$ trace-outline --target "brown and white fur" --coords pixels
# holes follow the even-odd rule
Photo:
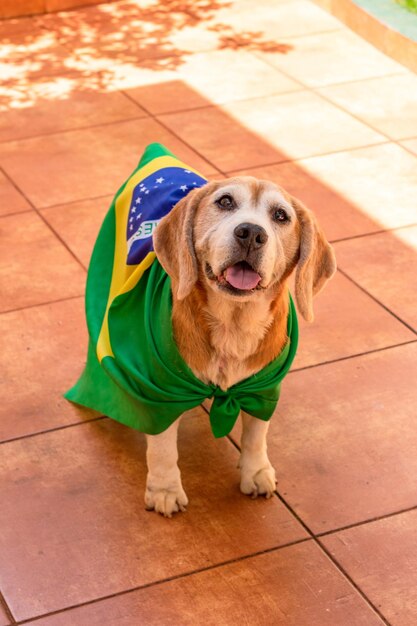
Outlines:
[[[280,353],[287,339],[288,278],[295,268],[295,299],[301,315],[310,322],[313,318],[312,299],[334,273],[336,266],[334,254],[313,214],[297,200],[273,183],[249,177],[237,177],[226,180],[210,182],[201,188],[192,191],[162,220],[155,232],[154,245],[158,259],[172,280],[174,336],[181,355],[198,378],[226,389],[260,370]],[[183,489],[178,465],[177,434],[179,419],[170,428],[156,436],[147,436],[147,454],[148,472],[145,499],[146,507],[169,517],[175,512],[185,509],[188,499]],[[276,487],[275,472],[267,456],[266,437],[269,423],[244,414],[240,459],[241,491],[254,497],[261,493],[270,498]],[[227,281],[228,268],[240,263],[257,274],[260,279],[255,288],[239,290]]]

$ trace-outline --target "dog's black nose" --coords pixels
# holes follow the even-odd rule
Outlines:
[[[261,247],[266,243],[268,236],[264,228],[258,225],[250,223],[241,223],[234,230],[234,235],[237,241],[245,248],[250,249],[257,249]]]

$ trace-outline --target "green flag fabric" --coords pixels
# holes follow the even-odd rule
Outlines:
[[[73,402],[96,410],[118,421],[148,434],[158,434],[168,428],[182,413],[199,405],[206,399],[211,398],[210,423],[214,436],[219,437],[227,435],[233,427],[241,409],[253,416],[266,421],[272,416],[279,398],[281,382],[292,364],[298,344],[298,325],[294,305],[290,296],[287,326],[288,340],[280,355],[259,372],[224,391],[217,386],[205,384],[196,377],[180,355],[173,336],[171,281],[156,258],[152,244],[152,233],[158,222],[183,197],[192,189],[208,182],[192,168],[179,160],[160,144],[151,144],[146,150],[137,168],[118,192],[105,218],[97,239],[89,267],[86,292],[86,316],[90,339],[86,366],[77,384],[66,393],[66,398]]]

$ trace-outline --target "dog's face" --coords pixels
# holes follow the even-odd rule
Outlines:
[[[195,215],[194,230],[194,242],[196,258],[209,288],[220,291],[225,297],[242,300],[256,298],[261,290],[267,290],[275,283],[283,278],[298,256],[299,242],[299,226],[296,213],[290,202],[274,184],[247,177],[240,177],[219,184],[200,201]]]
[[[336,268],[333,250],[325,238],[312,213],[281,188],[270,182],[248,177],[237,177],[228,180],[211,182],[187,195],[159,224],[154,236],[154,245],[159,260],[171,278],[174,296],[181,300],[188,295],[198,280],[208,289],[215,290],[226,298],[245,301],[259,297],[279,282],[285,280],[297,264],[296,283],[296,298],[298,307],[303,316],[310,321],[313,317],[312,298],[332,275]]]

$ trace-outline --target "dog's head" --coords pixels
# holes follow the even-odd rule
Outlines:
[[[206,288],[218,291],[226,298],[242,301],[253,299],[286,279],[296,266],[295,293],[298,308],[303,317],[310,322],[313,318],[312,298],[335,272],[336,264],[333,250],[327,241],[312,212],[281,188],[271,182],[260,180],[250,177],[237,177],[226,180],[209,182],[201,188],[191,191],[161,222],[154,233],[154,247],[160,262],[171,278],[174,297],[181,300],[188,296],[199,280]]]

